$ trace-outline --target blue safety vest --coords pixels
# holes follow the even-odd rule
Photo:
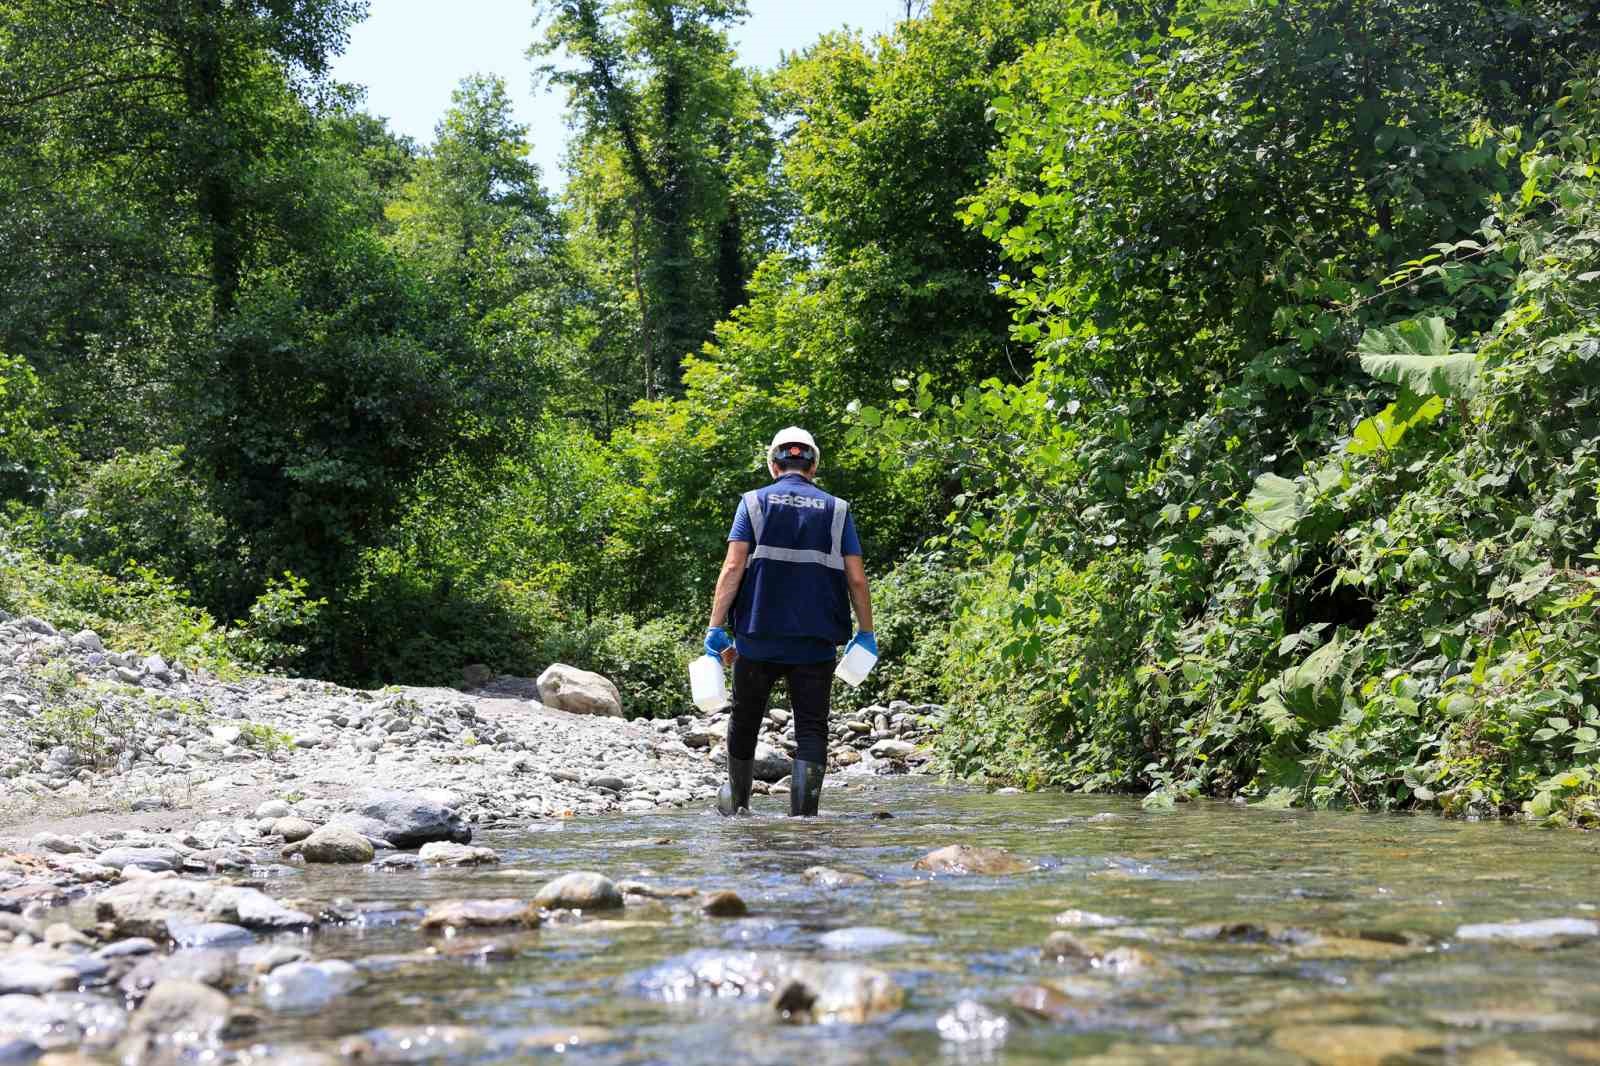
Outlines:
[[[732,615],[737,635],[761,639],[808,638],[840,645],[851,636],[851,616],[842,549],[849,503],[824,492],[802,477],[786,477],[742,497],[754,540]]]

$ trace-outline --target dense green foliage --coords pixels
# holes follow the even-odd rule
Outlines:
[[[759,449],[777,425],[806,424],[823,443],[822,484],[853,501],[879,598],[881,670],[839,703],[949,701],[940,754],[952,772],[1043,786],[1141,790],[1155,803],[1237,794],[1259,802],[1502,813],[1581,823],[1600,817],[1600,397],[1597,12],[1584,0],[1180,0],[1168,4],[941,0],[880,38],[830,33],[768,72],[742,67],[728,42],[743,3],[565,0],[539,5],[529,52],[572,109],[566,192],[548,193],[500,82],[468,78],[426,147],[395,137],[326,72],[361,4],[11,0],[0,46],[0,340],[0,485],[12,522],[0,606],[104,625],[200,662],[297,668],[340,679],[453,681],[470,661],[524,674],[558,658],[611,674],[634,714],[675,714],[738,493],[766,478]]]

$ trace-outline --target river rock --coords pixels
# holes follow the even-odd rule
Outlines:
[[[1059,931],[1050,933],[1041,949],[1041,958],[1045,961],[1071,965],[1080,968],[1087,968],[1096,956],[1096,949],[1088,943],[1069,933]]]
[[[624,904],[623,896],[613,881],[597,872],[575,872],[561,876],[543,886],[536,897],[536,903],[543,909],[565,908],[579,910],[600,910],[621,908]]]
[[[549,707],[579,714],[621,717],[623,713],[620,692],[615,684],[600,674],[582,670],[565,664],[557,663],[548,667],[537,680],[540,701]]]
[[[64,959],[58,961],[24,960],[9,960],[0,970],[0,995],[22,994],[27,995],[42,995],[46,993],[76,989],[81,980],[79,970]]]
[[[1128,924],[1126,919],[1078,909],[1070,909],[1059,913],[1054,918],[1055,924],[1068,927],[1092,928],[1111,927]]]
[[[217,887],[211,883],[171,878],[151,878],[121,883],[101,894],[96,901],[97,920],[112,924],[116,934],[121,937],[146,937],[164,941],[168,936],[167,921],[172,918],[194,921],[206,921],[208,907]]]
[[[52,994],[47,996],[13,995],[0,996],[0,1047],[8,1039],[23,1038],[46,1050],[59,1050],[81,1046],[96,1049],[112,1046],[125,1033],[127,1026],[126,1013],[118,1004],[100,997],[83,994]],[[8,1061],[1,1054],[0,1065]]]
[[[885,973],[872,969],[847,965],[807,962],[791,964],[770,1001],[780,1020],[793,1024],[822,1023],[862,1023],[899,1009],[904,1000],[904,993]]]
[[[44,1053],[44,1048],[32,1041],[27,1039],[0,1036],[0,1066],[28,1066],[38,1060]]]
[[[303,818],[289,816],[275,820],[272,824],[272,832],[280,837],[287,843],[294,843],[305,839],[315,832],[317,825]]]
[[[374,818],[351,812],[344,812],[334,816],[327,824],[343,826],[351,829],[364,837],[377,848],[391,848],[397,846],[390,842],[387,836],[389,828],[386,824]]]
[[[908,742],[896,739],[884,739],[873,744],[868,752],[876,758],[892,760],[903,760],[916,752],[916,746]]]
[[[130,958],[152,954],[160,949],[156,941],[145,937],[127,937],[102,947],[95,952],[96,957],[106,960]]]
[[[422,846],[418,854],[423,861],[442,865],[463,867],[498,863],[499,858],[496,852],[489,848],[445,842],[432,842]]]
[[[743,899],[733,891],[724,890],[710,893],[701,904],[701,912],[712,917],[742,917],[748,914],[748,907]]]
[[[309,863],[364,863],[372,861],[375,856],[375,849],[366,837],[350,827],[338,824],[332,824],[321,827],[304,840],[284,847],[282,854],[285,858],[299,855]]]
[[[169,980],[188,981],[222,990],[233,986],[238,976],[235,950],[179,950],[170,955],[155,954],[144,957],[118,982],[118,986],[130,1000],[141,999],[152,987]]]
[[[257,820],[277,820],[289,817],[292,812],[290,805],[282,800],[270,800],[256,806],[253,817]]]
[[[633,982],[643,995],[675,1002],[688,998],[721,998],[733,996],[749,999],[766,999],[779,1019],[791,1023],[861,1023],[898,1010],[904,1001],[904,992],[887,973],[855,963],[801,959],[772,952],[728,953],[702,950],[651,968]]]
[[[1441,1044],[1441,1037],[1419,1030],[1385,1025],[1305,1025],[1281,1028],[1271,1033],[1270,1042],[1274,1047],[1291,1053],[1320,1066],[1376,1066],[1391,1059],[1405,1058],[1423,1049]]]
[[[942,874],[957,875],[975,874],[988,875],[1012,874],[1029,871],[1035,868],[1002,848],[968,846],[963,844],[955,844],[933,851],[915,862],[913,869]]]
[[[254,942],[254,936],[243,927],[227,923],[207,922],[191,922],[169,917],[167,924],[169,937],[179,948],[211,949],[241,947]]]
[[[791,772],[792,762],[788,755],[764,743],[758,743],[753,758],[753,775],[755,779],[769,784],[777,782],[789,776]]]
[[[407,849],[438,841],[466,844],[471,840],[471,831],[453,810],[427,797],[413,793],[380,793],[368,797],[355,809],[356,813],[382,823],[386,830],[384,837],[396,847]]]
[[[541,924],[539,905],[516,899],[491,899],[487,900],[455,900],[434,904],[421,920],[421,928],[428,930],[506,927],[511,926],[536,927]]]
[[[806,869],[802,874],[803,880],[810,884],[825,888],[853,887],[872,883],[871,878],[858,872],[842,870],[825,866],[814,866]]]
[[[94,860],[102,865],[118,870],[131,867],[152,872],[163,872],[177,870],[182,861],[182,856],[175,849],[163,847],[115,847],[102,852]]]
[[[315,919],[307,913],[287,907],[258,890],[240,886],[222,886],[215,891],[207,906],[206,914],[213,920],[234,923],[249,930],[269,932],[289,931],[309,928],[317,924]]]
[[[58,854],[81,854],[86,850],[78,841],[50,832],[41,832],[30,838],[29,845],[33,850]]]
[[[279,967],[268,975],[262,986],[262,999],[270,1009],[280,1012],[302,1012],[320,1009],[339,996],[359,988],[365,981],[353,965],[343,960],[326,960],[319,962],[298,962]]]
[[[166,980],[155,985],[130,1020],[128,1033],[119,1048],[119,1055],[126,1062],[166,1061],[200,1056],[204,1051],[216,1048],[234,1029],[236,1019],[228,998],[213,988],[192,981]]]
[[[1456,939],[1468,942],[1510,943],[1522,948],[1537,949],[1561,947],[1600,936],[1600,924],[1594,920],[1567,917],[1520,922],[1461,925],[1456,931]]]
[[[873,952],[913,942],[913,937],[895,930],[878,927],[849,927],[828,932],[821,936],[818,942],[826,950],[838,952]]]

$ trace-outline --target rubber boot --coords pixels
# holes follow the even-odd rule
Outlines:
[[[730,757],[728,761],[728,780],[720,789],[717,802],[717,810],[724,816],[732,816],[738,813],[749,813],[749,800],[752,788],[754,759],[735,759]]]
[[[817,816],[825,772],[825,765],[801,760],[793,760],[790,787],[790,816]]]

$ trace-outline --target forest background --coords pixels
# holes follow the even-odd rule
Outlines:
[[[359,0],[0,0],[0,604],[224,673],[272,668],[354,683],[454,683],[468,662],[525,674],[557,659],[609,674],[634,715],[678,714],[736,494],[763,481],[760,445],[782,423],[809,426],[824,445],[823,484],[855,506],[879,603],[884,666],[849,702],[902,698],[950,704],[939,753],[948,771],[1031,786],[1142,790],[1154,806],[1197,796],[1589,822],[1600,812],[1600,93],[1600,4],[1575,0],[935,0],[883,36],[828,34],[769,72],[740,66],[727,33],[746,13],[739,0],[553,0],[530,12],[530,65],[567,93],[573,130],[564,194],[552,197],[496,78],[464,80],[429,146],[395,135],[328,71],[366,5]]]

